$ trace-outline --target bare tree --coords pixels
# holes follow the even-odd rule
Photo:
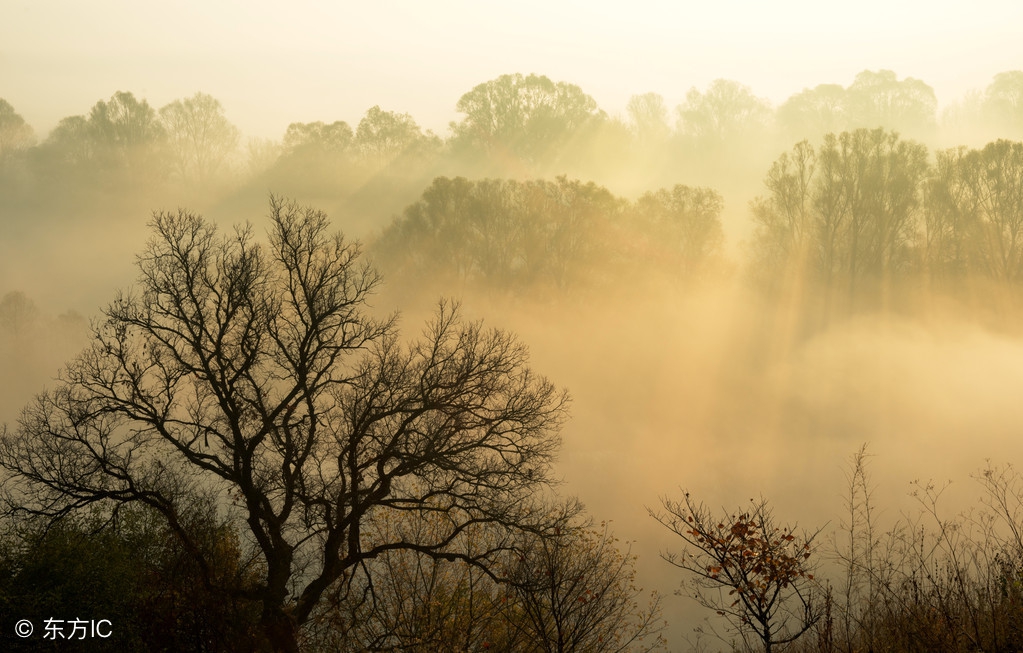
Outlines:
[[[152,239],[138,258],[138,287],[117,297],[94,328],[93,344],[67,367],[59,384],[27,407],[15,428],[0,430],[0,464],[10,473],[4,487],[9,509],[59,517],[89,505],[143,503],[159,511],[211,584],[210,564],[181,516],[197,492],[214,495],[261,559],[259,580],[221,589],[260,604],[265,646],[282,651],[297,651],[302,627],[327,592],[343,592],[367,572],[369,561],[390,551],[409,550],[441,559],[460,559],[488,571],[524,531],[542,533],[553,521],[543,502],[568,397],[527,367],[527,350],[510,334],[460,320],[457,308],[444,303],[418,340],[403,343],[395,329],[395,317],[373,318],[365,304],[380,277],[359,259],[360,247],[329,231],[325,214],[271,197],[269,244],[257,243],[249,226],[221,236],[212,224],[188,212],[155,214]],[[486,549],[468,552],[454,548],[463,533],[482,524],[500,534]],[[403,523],[410,516],[435,520],[429,537],[408,537],[404,529],[365,528],[370,521]]]
[[[513,565],[510,577],[517,599],[514,605],[513,627],[534,645],[530,649],[545,653],[563,653],[578,651],[617,653],[627,651],[652,651],[665,644],[659,633],[663,627],[660,617],[660,597],[654,592],[646,609],[642,609],[637,600],[642,591],[635,585],[634,554],[620,549],[606,522],[598,529],[576,527],[564,529],[551,536],[536,538],[523,551],[517,563]]]

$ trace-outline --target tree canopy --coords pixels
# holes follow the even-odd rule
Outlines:
[[[594,99],[582,91],[580,87],[564,82],[554,82],[546,76],[513,74],[501,76],[493,80],[477,85],[458,100],[456,109],[466,115],[460,122],[451,124],[455,146],[488,153],[516,157],[529,164],[537,163],[558,152],[565,144],[602,115]]]

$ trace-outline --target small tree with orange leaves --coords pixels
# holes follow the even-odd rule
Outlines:
[[[681,501],[662,498],[663,511],[650,513],[655,519],[684,540],[686,547],[679,553],[661,554],[666,561],[690,573],[685,585],[697,601],[726,619],[746,643],[759,638],[766,653],[771,653],[774,647],[792,642],[816,624],[822,616],[824,604],[815,595],[812,554],[818,531],[796,535],[791,527],[776,525],[766,500],[751,501],[751,508],[716,518],[704,504],[695,502],[686,491]]]

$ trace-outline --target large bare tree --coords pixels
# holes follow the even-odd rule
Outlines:
[[[153,237],[136,261],[140,272],[137,287],[118,296],[95,326],[92,345],[67,367],[58,384],[27,407],[17,425],[0,431],[0,464],[9,472],[4,486],[9,508],[57,518],[87,506],[141,503],[160,513],[213,584],[219,579],[183,517],[197,495],[214,496],[224,516],[246,533],[258,572],[219,589],[260,604],[265,646],[281,651],[298,651],[302,627],[326,593],[373,585],[351,582],[369,569],[368,561],[389,551],[408,550],[442,559],[462,559],[487,571],[525,532],[542,532],[565,512],[547,510],[549,471],[568,397],[527,366],[527,350],[510,334],[461,320],[456,307],[443,303],[418,340],[402,341],[393,317],[373,317],[365,302],[380,280],[374,270],[359,261],[360,247],[331,232],[324,213],[271,198],[269,242],[259,243],[248,226],[223,235],[208,221],[184,211],[154,215]],[[484,525],[506,535],[471,553],[456,546],[465,530]],[[431,519],[430,538],[402,530],[410,516]],[[397,525],[389,530],[364,526],[390,519]]]

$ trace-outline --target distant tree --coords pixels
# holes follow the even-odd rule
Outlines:
[[[283,136],[280,156],[272,170],[276,183],[286,188],[291,192],[307,195],[328,192],[335,193],[342,192],[362,183],[365,178],[358,164],[358,155],[354,140],[354,132],[345,121],[336,121],[330,124],[319,121],[307,123],[290,123]]]
[[[698,148],[716,149],[726,145],[733,146],[743,143],[748,139],[762,136],[772,118],[772,111],[769,102],[755,96],[750,88],[730,80],[718,79],[713,82],[704,93],[694,87],[687,93],[685,102],[677,108],[678,132],[691,139]]]
[[[984,243],[984,257],[987,267],[996,278],[1008,281],[1018,281],[1023,279],[1023,143],[1000,140],[985,146],[980,153],[982,167],[977,195],[983,215]]]
[[[669,118],[669,111],[663,97],[655,93],[631,96],[626,108],[627,122],[616,118],[605,121],[601,131],[606,134],[616,127],[619,134],[617,147],[598,152],[590,159],[602,162],[610,169],[600,178],[613,179],[620,185],[632,182],[647,188],[677,175],[671,164],[673,145],[673,130]],[[611,140],[605,137],[601,140],[610,144]]]
[[[933,173],[926,182],[924,198],[925,204],[922,244],[923,262],[933,281],[940,282],[965,278],[980,267],[980,198],[977,194],[980,158],[975,151],[964,147],[937,151]]]
[[[369,109],[357,127],[354,143],[362,156],[375,161],[388,161],[429,141],[430,137],[422,132],[421,128],[409,114],[401,114],[381,110],[378,105]]]
[[[731,184],[762,169],[774,154],[773,141],[773,112],[769,102],[755,96],[750,88],[730,80],[716,80],[703,92],[694,87],[687,93],[685,102],[678,106],[676,112],[677,119],[672,160],[669,165],[685,172],[686,177],[703,184],[712,184],[719,187],[723,184]]]
[[[924,234],[927,262],[932,273],[939,277],[961,277],[970,272],[983,274],[1000,281],[1017,282],[1023,279],[1023,143],[999,140],[977,150],[958,149],[939,152],[935,174],[928,183],[927,206],[928,212]]]
[[[291,123],[287,128],[283,138],[282,146],[285,154],[294,156],[300,154],[307,155],[312,152],[329,153],[339,154],[347,151],[353,146],[354,134],[350,126],[345,121],[336,121],[330,124],[326,124],[322,122],[302,123]]]
[[[850,128],[881,128],[898,132],[909,137],[928,138],[933,135],[936,127],[937,100],[933,88],[920,80],[909,77],[899,80],[894,72],[889,70],[870,71],[866,70],[857,75],[847,91],[847,108]]]
[[[822,84],[794,95],[779,107],[777,114],[778,123],[786,137],[791,140],[807,139],[816,141],[827,134],[855,130],[860,128],[893,130],[905,136],[917,138],[932,138],[936,132],[936,97],[932,88],[922,81],[912,78],[898,79],[894,72],[887,70],[872,71],[866,70],[858,74],[848,89],[836,84]]]
[[[248,174],[253,175],[258,175],[273,167],[280,158],[282,151],[281,142],[270,139],[251,138],[246,142]]]
[[[149,145],[162,139],[164,132],[155,112],[145,100],[138,101],[133,94],[126,92],[116,92],[109,101],[100,101],[92,109],[88,119],[97,141],[122,150],[128,150],[142,146]]]
[[[0,161],[18,151],[24,150],[34,144],[34,134],[32,129],[16,111],[12,105],[0,97]]]
[[[488,180],[476,182],[460,177],[454,178],[438,177],[423,193],[420,199],[408,207],[387,229],[374,247],[375,255],[384,259],[387,268],[409,278],[431,278],[436,274],[468,281],[484,279],[492,283],[507,283],[517,256],[516,249],[520,224],[509,216],[510,203],[505,200],[506,190],[515,186],[515,182]]]
[[[816,140],[829,133],[837,133],[847,130],[850,126],[850,120],[847,91],[839,84],[822,84],[810,89],[806,89],[792,96],[779,107],[777,113],[778,122],[786,137],[792,141],[807,139]]]
[[[647,223],[644,229],[653,240],[667,250],[668,258],[677,264],[681,272],[687,276],[695,276],[705,271],[707,264],[720,252],[724,239],[720,217],[723,206],[723,200],[720,194],[708,188],[694,188],[682,185],[677,185],[670,189],[663,189],[646,194],[639,199],[636,206],[639,219]]]
[[[93,334],[93,343],[65,371],[61,381],[26,408],[16,427],[0,429],[0,464],[10,476],[3,490],[8,510],[56,519],[87,507],[146,506],[158,513],[205,578],[213,583],[215,562],[185,519],[197,492],[216,505],[233,504],[227,525],[243,532],[256,557],[258,576],[229,589],[233,598],[259,604],[259,627],[268,648],[297,652],[300,633],[328,592],[339,591],[366,572],[368,562],[391,551],[407,550],[490,569],[524,531],[541,534],[553,527],[545,492],[568,397],[528,367],[526,350],[511,334],[462,321],[454,308],[444,303],[420,339],[403,344],[391,318],[373,317],[364,306],[380,277],[359,260],[360,248],[329,232],[325,214],[272,198],[269,242],[261,246],[246,227],[222,237],[211,223],[185,211],[152,217],[153,238],[138,259],[139,289],[121,294],[105,311]],[[374,536],[368,522],[440,516],[442,528],[427,540]],[[451,548],[466,530],[483,526],[501,534],[491,547],[468,554]]]
[[[119,92],[113,95],[109,101],[100,101],[92,109],[88,118],[90,135],[96,145],[96,153],[102,165],[110,169],[123,169],[133,178],[145,177],[159,172],[157,168],[161,162],[161,148],[164,138],[164,130],[155,112],[145,100],[137,100],[131,93]]]
[[[1000,138],[1023,139],[1023,71],[1016,70],[1003,72],[996,75],[983,94],[981,119],[991,122],[997,131],[996,136]]]
[[[78,115],[63,118],[48,136],[43,146],[50,159],[59,164],[70,166],[81,166],[94,161],[98,150],[88,119],[84,116]]]
[[[594,271],[590,264],[605,265],[610,223],[620,211],[621,202],[605,189],[592,183],[584,184],[561,177],[554,181],[471,180],[440,177],[388,229],[377,244],[376,252],[387,260],[390,268],[411,276],[432,278],[437,275],[466,282],[481,282],[494,288],[519,289],[543,286],[562,287],[583,276],[583,270]]]
[[[5,294],[0,301],[0,333],[15,338],[24,337],[37,330],[38,326],[39,312],[34,302],[21,291],[12,291]]]
[[[584,183],[561,176],[551,182],[534,181],[525,184],[524,191],[527,214],[522,251],[526,269],[532,273],[534,279],[561,288],[592,282],[598,283],[613,276],[613,269],[621,255],[615,237],[615,226],[625,208],[625,203],[605,188],[592,182]]]
[[[58,176],[70,172],[74,179],[90,180],[101,179],[106,182],[124,182],[159,176],[164,169],[164,163],[162,158],[165,133],[156,113],[145,99],[139,100],[132,93],[118,91],[108,101],[101,100],[94,105],[87,116],[71,116],[63,119],[48,137],[43,147],[42,162],[49,174]]]
[[[1023,140],[1023,70],[999,72],[984,90],[970,91],[957,101],[944,109],[941,118],[943,142],[949,146],[969,145],[975,147],[981,147],[988,142],[1001,139]]]
[[[974,90],[967,92],[957,100],[944,107],[940,115],[939,128],[940,144],[945,147],[971,146],[985,143],[996,132],[991,121],[982,117],[983,111],[983,95],[981,91]]]
[[[494,156],[513,156],[527,164],[535,164],[549,160],[573,137],[603,117],[595,101],[577,86],[564,82],[554,82],[545,76],[516,74],[503,76],[478,85],[461,97],[455,108],[466,116],[462,121],[451,124],[455,147],[468,149]]]
[[[200,92],[189,98],[174,101],[160,109],[160,120],[167,134],[167,140],[176,174],[182,180],[189,182],[210,183],[222,172],[229,158],[236,150],[240,136],[239,130],[227,120],[220,102],[211,96]]]
[[[865,281],[886,283],[908,269],[918,223],[921,185],[928,170],[926,147],[914,142],[901,140],[896,133],[864,129],[827,136],[816,152],[810,144],[802,142],[775,162],[764,181],[769,193],[751,203],[757,227],[753,245],[760,271],[787,269],[796,274],[810,273],[830,289],[840,278],[848,284],[850,298],[855,297],[857,285]]]
[[[67,312],[55,317],[40,310],[32,299],[21,291],[11,291],[0,297],[0,415],[15,415],[22,405],[34,395],[37,389],[51,380],[55,371],[84,346],[88,329],[87,320],[77,313]]]
[[[768,194],[751,201],[751,209],[757,226],[753,242],[753,265],[756,273],[771,275],[779,273],[801,275],[807,270],[826,265],[836,244],[836,214],[842,203],[833,195],[817,190],[815,177],[817,154],[813,146],[807,141],[801,141],[794,146],[791,152],[784,153],[773,163],[764,180]]]
[[[671,129],[669,122],[668,108],[662,96],[655,93],[632,96],[627,105],[627,111],[633,130],[640,143],[648,146],[654,144],[662,144],[670,137]]]
[[[662,511],[650,513],[656,520],[682,539],[685,547],[681,552],[664,554],[663,559],[689,574],[685,585],[700,604],[726,619],[731,626],[747,643],[752,638],[759,641],[766,653],[794,641],[809,630],[821,619],[823,605],[816,593],[813,556],[818,532],[798,534],[789,526],[778,526],[766,500],[752,501],[748,509],[717,516],[685,492],[681,500],[662,499]]]

